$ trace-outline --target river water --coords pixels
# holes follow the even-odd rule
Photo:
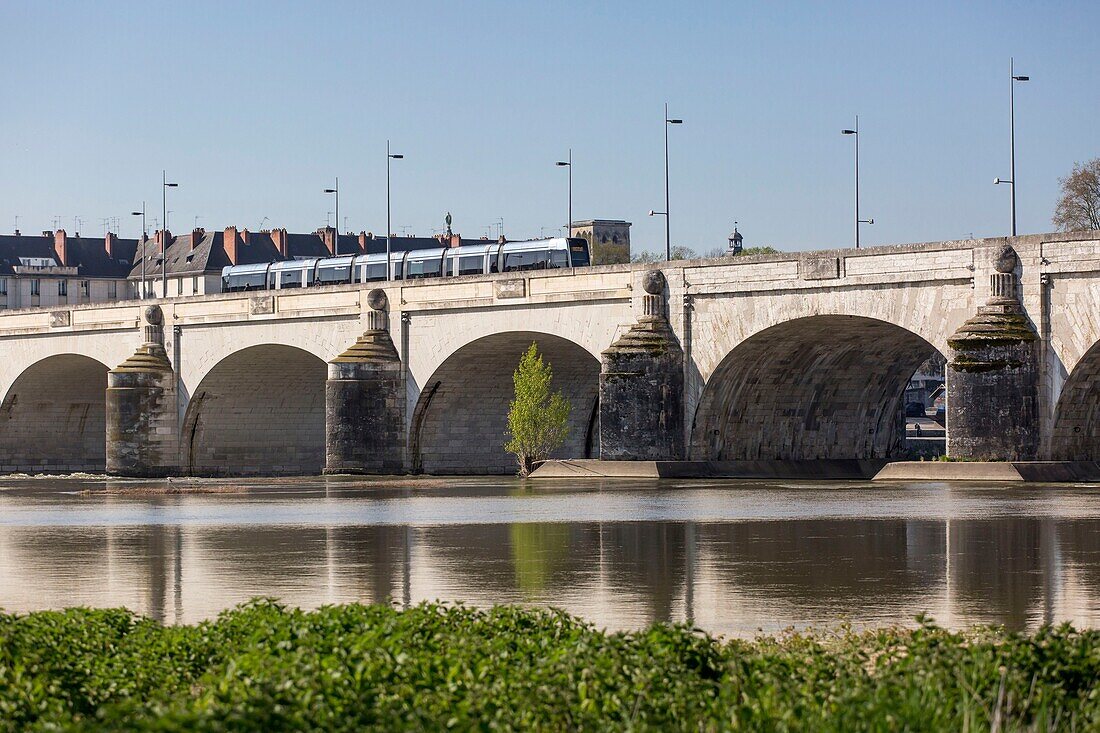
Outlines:
[[[716,634],[742,636],[806,626],[910,624],[921,611],[952,628],[991,622],[1019,629],[1066,620],[1079,626],[1100,627],[1100,486],[977,486],[973,484],[719,481],[522,482],[503,478],[358,480],[338,477],[157,482],[70,478],[0,478],[0,608],[18,612],[75,605],[122,606],[167,622],[195,622],[257,595],[272,596],[302,608],[347,601],[407,604],[436,599],[482,606],[504,603],[559,607],[610,629],[634,628],[658,621],[687,621]]]

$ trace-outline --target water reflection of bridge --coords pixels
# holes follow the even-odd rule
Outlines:
[[[535,523],[427,526],[195,526],[174,524],[121,527],[0,526],[0,605],[11,611],[78,604],[125,605],[164,621],[193,621],[256,595],[272,595],[302,607],[344,601],[408,603],[439,598],[483,605],[508,602],[558,606],[612,627],[631,627],[656,621],[693,621],[712,631],[745,633],[847,618],[857,623],[907,622],[920,609],[953,626],[985,621],[1019,628],[1062,619],[1090,625],[1100,624],[1100,538],[1094,521],[1041,518],[938,520],[862,520],[832,519],[732,522]]]

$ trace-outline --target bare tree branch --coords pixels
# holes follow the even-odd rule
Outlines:
[[[1060,231],[1100,230],[1100,158],[1095,158],[1084,163],[1075,164],[1073,170],[1069,176],[1059,179],[1062,189],[1062,194],[1056,206],[1052,222]]]

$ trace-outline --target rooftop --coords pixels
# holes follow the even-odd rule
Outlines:
[[[25,235],[18,232],[12,235],[0,235],[0,275],[27,275],[39,272],[44,275],[73,276],[88,278],[126,278],[131,268],[137,246],[137,240],[124,240],[113,236],[89,238],[78,235],[69,236],[63,229],[56,232],[48,231],[35,235]]]

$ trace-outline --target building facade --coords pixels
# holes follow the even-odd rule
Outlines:
[[[631,258],[630,239],[630,221],[592,219],[572,222],[570,229],[570,236],[585,239],[589,244],[592,265],[617,264],[629,263]]]
[[[77,234],[70,237],[64,229],[28,236],[17,231],[12,235],[0,235],[0,309],[43,307],[124,300],[135,296],[128,278],[137,246],[137,240],[122,240],[111,232],[102,238],[85,238]]]

